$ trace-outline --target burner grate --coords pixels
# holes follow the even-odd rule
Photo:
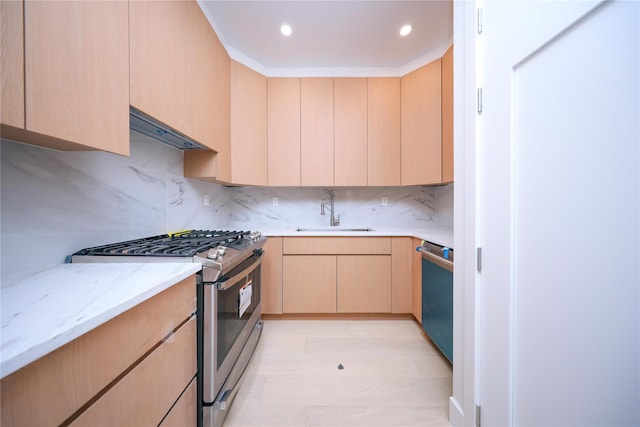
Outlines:
[[[88,248],[75,253],[74,255],[93,255],[150,256],[189,257],[221,245],[228,245],[241,239],[250,232],[240,231],[200,230],[191,230],[183,233],[171,235],[166,234]]]

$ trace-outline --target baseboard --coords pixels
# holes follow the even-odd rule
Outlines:
[[[305,313],[295,314],[291,313],[283,314],[266,314],[262,313],[262,319],[267,320],[415,320],[412,314],[370,313]]]
[[[465,416],[464,418],[464,413],[461,407],[453,396],[450,396],[449,401],[449,422],[452,427],[460,427],[464,426]]]

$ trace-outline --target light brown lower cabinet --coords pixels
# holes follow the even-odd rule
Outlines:
[[[70,425],[76,427],[85,426],[89,427],[101,425],[110,426],[135,426],[158,425],[196,374],[196,321],[194,316],[121,379],[76,419]],[[186,406],[190,406],[187,401]]]
[[[387,255],[342,255],[337,257],[337,311],[341,313],[391,313],[391,257]]]
[[[196,289],[195,276],[191,276],[122,314],[8,376],[1,380],[1,426],[56,426],[61,424],[88,425],[158,425],[196,374],[196,330],[194,317]],[[193,399],[192,403],[180,403],[195,406],[195,396],[182,394],[182,399]]]
[[[392,237],[328,237],[282,237],[282,287],[283,313],[407,313],[411,311],[409,302],[411,297],[410,282],[410,270],[406,271],[406,263],[398,262],[394,257],[406,255],[406,251],[396,254],[392,253]],[[396,289],[399,303],[394,307],[392,303],[394,297],[392,289]],[[396,274],[391,265],[400,265],[403,271],[398,271],[398,277],[394,280]],[[410,244],[411,239],[407,238],[404,243]]]
[[[161,423],[160,427],[192,427],[197,425],[197,380],[194,378],[182,395]]]
[[[283,313],[336,313],[336,255],[294,255],[283,257]]]
[[[261,287],[262,293],[261,297],[262,311],[263,314],[282,314],[283,310],[283,286],[282,282],[283,278],[282,257],[282,237],[269,237],[265,243],[264,248],[264,254],[261,268],[262,278]]]

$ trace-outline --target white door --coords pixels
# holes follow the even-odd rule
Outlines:
[[[481,404],[481,425],[548,426],[587,426],[640,425],[640,174],[640,84],[639,51],[640,1],[579,1],[487,1],[482,7],[482,33],[477,36],[480,85],[483,89],[482,111],[479,117],[479,243],[483,250],[482,269],[477,283],[478,371],[477,403]]]

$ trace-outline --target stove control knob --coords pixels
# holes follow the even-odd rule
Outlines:
[[[207,257],[208,258],[214,260],[216,260],[218,258],[218,254],[215,250],[211,249],[213,250],[209,250]]]
[[[227,248],[223,246],[219,246],[217,250],[217,254],[220,256],[224,256]]]

